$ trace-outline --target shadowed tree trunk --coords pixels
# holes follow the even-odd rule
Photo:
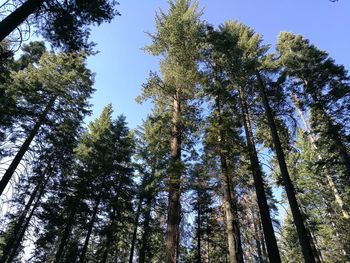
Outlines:
[[[146,210],[144,215],[143,232],[142,239],[142,243],[141,248],[139,254],[139,263],[145,263],[146,255],[148,251],[149,247],[148,244],[148,240],[150,229],[149,225],[150,221],[151,212],[152,202],[152,198],[150,195],[146,200]]]
[[[92,231],[96,218],[98,210],[102,195],[102,190],[99,194],[99,195],[94,207],[92,216],[89,223],[88,228],[87,236],[86,236],[80,257],[80,263],[84,263],[85,262],[86,254],[88,246]]]
[[[73,208],[70,212],[69,216],[67,219],[67,223],[62,236],[59,247],[55,255],[55,258],[54,263],[59,263],[63,254],[65,246],[68,240],[69,240],[71,229],[74,223],[74,218],[76,210],[74,209],[77,207],[73,206]]]
[[[300,245],[301,245],[303,255],[306,263],[315,263],[315,256],[312,249],[310,239],[303,221],[303,218],[300,210],[298,204],[295,194],[295,190],[292,182],[290,178],[286,163],[284,154],[279,136],[277,130],[272,110],[269,104],[265,89],[265,85],[258,71],[256,74],[259,89],[268,122],[270,128],[271,134],[280,168],[282,179],[292,213],[294,221],[297,231]]]
[[[28,201],[17,222],[10,239],[5,246],[3,250],[3,255],[0,261],[0,263],[12,262],[16,255],[25,233],[28,227],[32,217],[35,211],[38,206],[42,196],[44,194],[45,188],[50,178],[49,174],[47,178],[43,183],[37,185],[31,195]],[[26,219],[26,217],[36,197],[37,200],[32,208],[30,213]],[[46,172],[43,173],[46,174]]]
[[[23,157],[29,148],[30,145],[34,138],[37,134],[40,128],[45,121],[47,115],[51,109],[54,103],[56,98],[54,96],[48,103],[44,110],[31,130],[28,136],[20,148],[15,157],[12,161],[9,167],[6,171],[0,182],[0,197],[3,192],[13,175]]]
[[[0,42],[4,40],[7,36],[19,26],[32,14],[39,9],[41,5],[46,1],[44,0],[27,0],[19,7],[4,19],[0,22]]]
[[[168,215],[167,220],[166,243],[166,263],[175,263],[177,259],[177,251],[179,239],[179,226],[181,218],[180,195],[180,183],[182,171],[181,156],[181,133],[180,129],[181,105],[179,93],[179,90],[177,90],[176,95],[173,102],[172,131],[171,148],[171,158],[169,170],[169,179],[168,186],[169,184],[168,197]]]
[[[139,221],[140,214],[142,206],[143,199],[142,194],[140,194],[138,207],[136,213],[135,219],[135,223],[133,233],[132,239],[131,246],[130,250],[129,263],[132,263],[133,261],[133,259],[135,247],[137,236],[137,232]],[[141,190],[142,192],[142,189]]]
[[[244,94],[243,88],[240,88],[240,105],[241,103],[243,122],[246,136],[247,146],[253,175],[255,190],[256,188],[257,202],[259,207],[260,215],[264,233],[269,258],[271,262],[281,262],[279,251],[273,227],[268,204],[264,187],[264,183],[262,173],[257,154],[250,120],[249,113]]]
[[[226,219],[226,228],[228,242],[229,258],[229,263],[243,263],[243,254],[240,233],[238,218],[237,204],[237,200],[236,196],[234,192],[234,188],[231,184],[230,176],[226,157],[224,152],[225,142],[225,137],[221,127],[220,132],[219,138],[220,144],[220,158],[222,175],[224,198],[224,207]],[[221,109],[220,102],[217,95],[216,99],[216,112],[220,127],[222,124]]]
[[[316,140],[312,133],[310,126],[306,119],[297,97],[293,94],[292,93],[292,98],[296,109],[303,123],[309,139],[311,146],[315,152],[319,161],[322,161],[322,157],[320,153],[318,152],[318,148],[316,144]],[[341,211],[343,216],[346,220],[350,218],[348,211],[345,209],[345,205],[343,200],[330,173],[328,169],[328,167],[323,167],[325,170],[325,174],[327,181],[328,184],[334,195],[335,200]]]

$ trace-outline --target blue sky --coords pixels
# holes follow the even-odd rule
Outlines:
[[[120,0],[119,10],[123,15],[116,18],[111,23],[102,25],[93,29],[91,33],[91,39],[98,44],[96,48],[100,53],[88,59],[88,65],[96,74],[96,80],[95,85],[96,91],[91,101],[93,105],[93,118],[99,115],[104,105],[112,102],[116,114],[124,113],[131,128],[137,127],[146,116],[150,109],[149,105],[140,105],[135,102],[135,97],[140,94],[141,86],[146,79],[150,70],[157,70],[159,60],[140,50],[151,41],[145,32],[154,32],[154,19],[156,11],[160,9],[167,10],[167,0]],[[350,70],[350,0],[344,0],[334,3],[327,0],[201,0],[199,5],[204,8],[203,19],[217,26],[227,20],[237,20],[250,26],[263,35],[266,44],[275,45],[279,31],[287,31],[303,35],[320,48],[329,52],[338,64],[344,64],[346,68]]]

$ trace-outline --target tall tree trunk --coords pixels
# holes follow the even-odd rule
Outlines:
[[[145,263],[146,255],[148,251],[149,248],[148,243],[148,239],[150,232],[150,225],[149,227],[150,222],[151,210],[152,205],[152,201],[153,197],[149,196],[148,196],[146,200],[146,210],[144,215],[143,232],[142,239],[142,243],[141,248],[139,254],[139,263]]]
[[[29,225],[31,219],[36,209],[43,194],[50,177],[49,174],[47,178],[44,182],[39,183],[35,188],[30,197],[16,224],[9,240],[4,247],[3,251],[3,255],[1,259],[0,258],[0,263],[11,262],[14,258],[21,243],[24,235]],[[26,217],[31,207],[32,209],[28,217]],[[36,197],[37,199],[35,203],[33,207],[32,206],[35,199]],[[44,173],[44,177],[47,172],[48,167]]]
[[[102,195],[102,191],[101,190],[97,199],[94,207],[92,216],[88,225],[88,230],[87,235],[85,239],[84,243],[80,257],[80,263],[84,263],[85,262],[86,254],[88,247],[89,242],[92,232],[93,226],[95,222],[98,210]]]
[[[55,255],[55,258],[54,263],[59,263],[61,260],[67,241],[69,240],[71,229],[74,223],[74,219],[76,211],[76,207],[74,205],[73,209],[71,209],[69,216],[66,221],[67,223],[64,231],[60,242],[59,247]]]
[[[268,204],[264,187],[264,183],[261,169],[258,158],[257,153],[255,146],[254,137],[252,130],[248,109],[244,95],[243,88],[240,88],[240,102],[242,110],[242,114],[248,150],[251,166],[253,176],[254,184],[256,190],[257,200],[258,205],[265,238],[269,258],[271,262],[281,262],[280,255],[273,227]]]
[[[0,197],[13,175],[17,167],[21,161],[24,155],[27,151],[32,141],[38,132],[41,126],[45,121],[46,117],[48,113],[51,109],[53,105],[56,98],[57,97],[53,97],[49,102],[32,129],[29,134],[28,136],[20,148],[15,157],[12,161],[9,167],[6,171],[0,182]]]
[[[295,190],[292,182],[290,178],[286,163],[284,154],[279,136],[277,130],[272,110],[270,107],[267,96],[265,90],[265,85],[261,77],[259,72],[256,72],[260,93],[271,133],[281,173],[282,179],[292,213],[294,221],[297,231],[305,262],[308,263],[315,263],[315,256],[313,253],[309,237],[306,228],[304,224],[302,215],[300,210],[298,204],[295,194]]]
[[[312,148],[315,152],[319,161],[322,161],[322,157],[318,150],[318,148],[316,144],[316,140],[312,133],[310,126],[305,117],[304,113],[301,108],[297,97],[293,94],[292,93],[292,97],[294,104],[303,123],[309,139]],[[328,171],[328,167],[325,167],[325,174],[327,181],[328,184],[333,193],[336,202],[340,209],[342,214],[345,219],[349,219],[350,217],[348,212],[346,211],[344,202],[340,194],[332,177]]]
[[[4,19],[0,22],[0,42],[4,40],[8,35],[24,22],[27,18],[41,7],[41,5],[46,1],[44,0],[28,0],[25,2],[19,7]]]
[[[134,228],[133,233],[132,239],[131,246],[130,250],[129,263],[132,263],[133,261],[134,251],[137,237],[137,233],[139,221],[140,214],[142,206],[143,199],[142,194],[140,194],[138,207],[136,212]]]
[[[222,175],[224,198],[224,207],[226,219],[226,229],[228,242],[229,258],[229,263],[243,263],[243,254],[239,227],[237,205],[237,199],[234,193],[234,188],[231,184],[230,176],[228,166],[227,160],[224,152],[225,142],[225,137],[224,132],[220,129],[219,143],[220,141],[220,158]],[[221,109],[219,97],[216,97],[216,111],[219,123],[219,125],[222,124]]]
[[[169,167],[169,179],[168,186],[169,184],[168,197],[168,215],[167,220],[166,243],[166,263],[175,263],[177,259],[177,251],[179,240],[179,226],[181,219],[180,194],[180,183],[182,171],[181,156],[181,129],[180,131],[181,105],[179,91],[177,91],[176,97],[173,102],[172,130],[171,149],[171,159]]]
[[[334,143],[339,152],[340,158],[344,165],[347,178],[345,179],[347,184],[350,185],[350,156],[345,145],[344,144],[341,138],[339,130],[334,124],[332,119],[328,114],[323,106],[316,93],[314,93],[314,92],[310,94],[313,100],[313,102],[312,107],[319,113],[323,116],[324,121],[326,125],[327,133],[329,134],[330,138]],[[312,90],[314,89],[311,85],[307,80],[302,80],[304,81],[304,85],[308,87]]]
[[[11,252],[7,261],[9,263],[13,262],[13,261],[17,254],[17,251],[22,241],[26,231],[27,230],[31,220],[36,210],[45,191],[45,189],[50,177],[50,174],[41,187],[39,191],[37,199],[33,206],[31,211],[25,222],[25,223],[16,237],[16,239],[14,243],[13,248],[11,251]]]
[[[197,260],[196,258],[197,263],[201,263],[201,240],[202,236],[201,229],[201,201],[199,197],[198,196],[198,200],[197,219]]]
[[[112,233],[108,232],[107,235],[107,241],[105,247],[105,248],[101,261],[101,263],[106,263],[107,261],[108,256],[110,248],[110,246],[112,242]]]

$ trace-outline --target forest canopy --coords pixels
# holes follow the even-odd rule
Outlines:
[[[111,103],[86,124],[87,118],[94,113],[90,100],[94,95],[97,72],[90,70],[88,60],[95,55],[90,37],[90,26],[98,26],[120,15],[117,1],[79,1],[26,0],[22,1],[7,1],[0,9],[12,2],[15,8],[0,20],[0,263],[23,262],[61,263],[80,262],[136,262],[197,263],[290,262],[350,262],[350,76],[344,65],[338,64],[332,56],[303,35],[280,31],[275,43],[267,43],[259,32],[234,18],[215,25],[204,19],[204,10],[199,1],[183,0],[169,0],[167,9],[159,9],[154,17],[155,31],[148,34],[148,43],[143,50],[158,61],[158,69],[150,71],[136,100],[140,105],[152,105],[149,114],[136,128],[131,129],[125,116],[115,114]],[[26,22],[42,36],[44,40],[14,41],[14,34]]]

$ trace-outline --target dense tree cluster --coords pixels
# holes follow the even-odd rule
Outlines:
[[[1,41],[0,90],[0,211],[0,262],[130,262],[227,262],[231,263],[254,262],[348,262],[350,258],[350,128],[350,76],[345,68],[302,36],[281,31],[274,50],[264,43],[262,37],[251,28],[236,21],[227,21],[216,28],[202,20],[198,3],[187,0],[169,0],[169,11],[156,14],[156,33],[150,34],[151,44],[144,49],[159,59],[159,71],[150,73],[137,100],[140,104],[148,99],[153,105],[152,111],[137,129],[129,130],[124,116],[113,117],[112,105],[106,106],[98,118],[85,127],[83,120],[90,112],[89,100],[93,93],[94,74],[86,67],[86,60],[91,46],[88,42],[87,25],[109,21],[116,14],[114,1],[43,1],[27,0],[12,14],[0,22],[0,31],[6,27],[2,40],[30,14],[39,25],[38,29],[57,49],[48,52],[44,42],[33,42],[22,46],[22,53],[15,57],[11,51],[11,41]],[[281,198],[274,197],[281,191]]]

